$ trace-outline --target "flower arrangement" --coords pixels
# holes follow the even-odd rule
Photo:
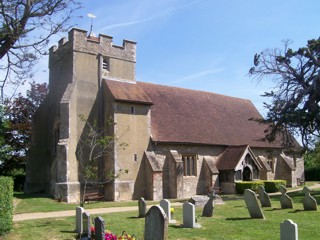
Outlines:
[[[175,212],[174,208],[170,208],[171,217],[173,218],[174,214],[174,210]]]
[[[127,234],[126,231],[123,231],[121,235],[117,236],[117,235],[111,233],[111,231],[107,230],[106,229],[105,236],[105,240],[135,240],[135,236],[133,235]],[[95,239],[95,227],[93,226],[90,227],[91,235],[91,239]]]

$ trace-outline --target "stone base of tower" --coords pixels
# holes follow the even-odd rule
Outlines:
[[[55,198],[61,198],[63,202],[70,203],[79,203],[80,201],[80,186],[81,186],[80,182],[64,182],[60,183],[56,183],[55,186]]]

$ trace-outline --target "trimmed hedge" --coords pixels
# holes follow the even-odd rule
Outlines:
[[[239,194],[243,194],[245,190],[246,189],[250,189],[256,192],[257,192],[258,188],[258,186],[264,186],[264,185],[263,181],[243,181],[241,182],[236,182],[236,192]]]
[[[13,218],[12,213],[13,215],[13,184],[14,186],[13,179],[10,177],[6,177],[0,176],[0,235],[2,235],[7,232],[11,230],[13,225],[12,218]]]
[[[264,181],[265,192],[266,191],[268,193],[278,192],[280,187],[280,185],[286,186],[287,183],[286,180],[273,180],[271,181]]]
[[[273,180],[269,181],[265,180],[259,180],[257,181],[248,181],[236,182],[236,192],[239,194],[243,194],[245,190],[246,189],[250,189],[257,193],[258,189],[258,186],[264,186],[266,192],[270,193],[279,191],[280,184],[286,186],[286,181],[284,180]]]

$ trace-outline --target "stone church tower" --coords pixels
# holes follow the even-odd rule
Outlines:
[[[29,155],[27,167],[27,176],[25,187],[26,192],[44,192],[62,195],[65,202],[75,202],[80,193],[79,170],[79,165],[76,154],[77,145],[84,128],[85,123],[78,118],[80,114],[93,121],[101,122],[104,120],[101,88],[103,77],[116,81],[135,82],[136,42],[124,40],[123,46],[114,46],[111,37],[103,35],[98,37],[88,36],[85,30],[73,29],[69,32],[68,41],[64,38],[59,41],[59,45],[51,48],[49,55],[49,94],[37,112],[34,121],[34,132],[32,145]]]

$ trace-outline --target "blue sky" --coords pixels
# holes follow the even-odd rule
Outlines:
[[[259,84],[246,75],[252,64],[254,54],[268,48],[282,47],[282,41],[288,39],[293,41],[291,47],[295,49],[306,44],[308,39],[320,37],[320,0],[301,1],[295,0],[226,0],[222,1],[214,0],[162,0],[158,1],[144,0],[82,0],[84,7],[76,14],[83,17],[75,19],[76,27],[90,31],[91,19],[87,17],[88,12],[97,16],[93,21],[94,31],[96,35],[100,33],[113,36],[115,44],[122,45],[122,39],[137,41],[137,47],[136,80],[211,92],[252,100],[259,111],[263,112],[262,102],[268,100],[259,96],[264,92],[269,90],[275,85],[270,81],[266,80]],[[42,78],[48,78],[48,72],[41,71]],[[47,61],[43,66],[47,67]]]

